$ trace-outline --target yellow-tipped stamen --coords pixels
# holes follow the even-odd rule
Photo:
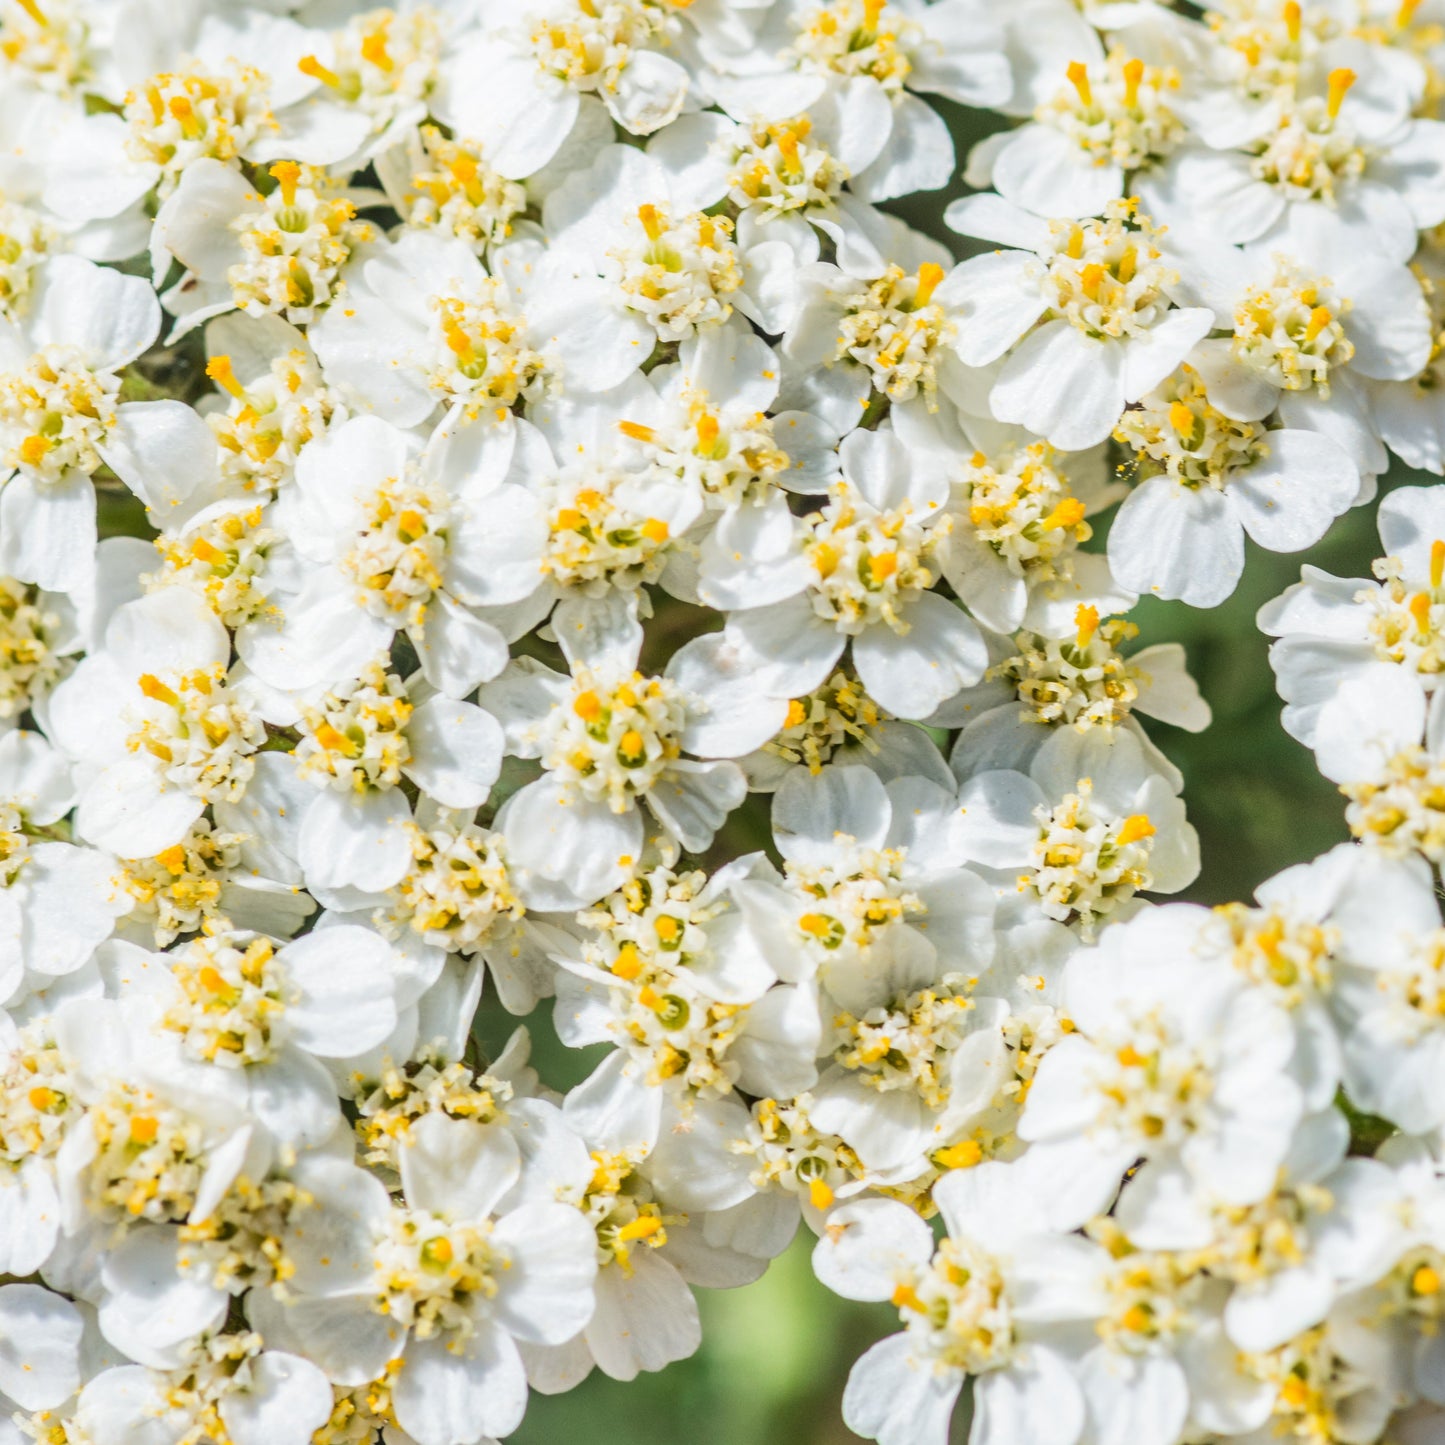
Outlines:
[[[465,365],[475,361],[475,349],[471,339],[458,320],[451,314],[443,312],[441,320],[441,326],[446,344],[461,364]]]
[[[155,855],[155,861],[174,876],[179,876],[185,870],[185,851],[182,845],[176,844]]]
[[[712,451],[717,441],[720,427],[717,417],[712,412],[704,412],[697,417],[695,424],[698,451],[703,453]]]
[[[654,518],[648,518],[643,523],[640,529],[643,535],[647,540],[656,544],[660,544],[667,541],[670,535],[670,529],[668,524],[665,520]]]
[[[612,974],[626,981],[636,980],[642,970],[642,962],[636,946],[630,942],[626,942],[620,948],[617,957],[609,967]]]
[[[326,751],[339,753],[348,758],[354,758],[359,754],[360,748],[332,725],[323,721],[315,730],[316,739]]]
[[[1121,283],[1126,284],[1133,279],[1137,269],[1138,256],[1136,247],[1129,246],[1122,254],[1115,268],[1115,274]]]
[[[1312,309],[1304,335],[1305,344],[1313,342],[1333,320],[1333,314],[1327,306],[1317,306]]]
[[[159,1132],[159,1120],[147,1115],[133,1115],[129,1124],[129,1138],[132,1143],[146,1145],[154,1142]]]
[[[775,140],[783,157],[782,171],[790,178],[796,178],[801,172],[799,157],[799,137],[793,129],[784,128],[776,134]]]
[[[1074,619],[1076,630],[1076,644],[1081,649],[1087,647],[1098,629],[1100,621],[1098,610],[1093,605],[1081,604],[1076,608]]]
[[[1421,592],[1411,597],[1408,607],[1411,614],[1415,620],[1420,633],[1428,635],[1430,628],[1432,601],[1429,593]]]
[[[654,927],[660,941],[665,945],[670,945],[677,942],[682,933],[682,926],[678,919],[668,915],[662,915],[655,920]]]
[[[641,734],[636,729],[629,729],[623,735],[618,746],[619,754],[628,761],[639,759],[645,754],[645,743]]]
[[[1148,1333],[1151,1329],[1153,1324],[1152,1314],[1146,1306],[1140,1303],[1135,1303],[1125,1311],[1120,1321],[1124,1329],[1133,1333],[1140,1334]]]
[[[983,1151],[981,1145],[975,1140],[965,1140],[956,1144],[936,1151],[933,1156],[934,1161],[942,1167],[949,1170],[974,1167],[983,1159]]]
[[[883,10],[887,0],[864,0],[864,18],[863,29],[866,34],[871,35],[876,34],[882,10]]]
[[[639,1215],[641,1216],[618,1229],[617,1237],[620,1241],[627,1242],[650,1239],[662,1229],[662,1222],[656,1215]]]
[[[808,716],[806,705],[800,699],[790,699],[784,726],[786,728],[792,728],[802,725]]]
[[[36,1086],[29,1091],[28,1096],[29,1104],[38,1111],[44,1112],[54,1107],[60,1096],[53,1090],[44,1086]]]
[[[341,89],[343,84],[340,77],[334,72],[322,64],[315,55],[307,55],[297,62],[297,68],[304,74],[319,81],[333,89]]]
[[[199,971],[198,979],[204,989],[213,994],[220,995],[231,991],[231,987],[223,975],[211,965],[206,965]]]
[[[1283,10],[1283,16],[1289,40],[1294,44],[1298,43],[1301,35],[1302,11],[1300,4],[1295,0],[1286,0]]]
[[[1431,544],[1430,565],[1430,576],[1432,589],[1439,589],[1445,577],[1445,540],[1437,539]]]
[[[138,680],[138,685],[143,695],[150,699],[172,706],[178,705],[179,699],[177,694],[152,674],[143,674]]]
[[[1327,110],[1331,119],[1336,118],[1345,97],[1357,79],[1356,73],[1348,68],[1338,68],[1329,72],[1328,83]]]
[[[1116,841],[1119,846],[1125,846],[1152,836],[1157,832],[1147,814],[1134,814],[1126,818],[1117,835]]]
[[[927,1313],[927,1309],[912,1286],[905,1283],[899,1283],[890,1298],[894,1306],[901,1309],[906,1308],[921,1314]]]
[[[1065,250],[1068,257],[1075,260],[1080,259],[1083,253],[1084,235],[1081,226],[1075,225],[1070,228],[1069,238]]]
[[[642,424],[624,420],[618,423],[618,429],[625,435],[635,440],[646,443],[653,443],[656,439],[656,433],[654,429]]]
[[[1125,86],[1124,96],[1126,108],[1133,109],[1137,108],[1139,88],[1144,75],[1145,68],[1142,59],[1134,58],[1125,63],[1123,70]]]
[[[898,566],[898,557],[896,551],[869,556],[869,570],[873,582],[880,585],[885,582],[896,573]]]
[[[1176,400],[1170,405],[1168,414],[1171,426],[1181,438],[1187,439],[1193,435],[1196,420],[1194,412],[1182,401]]]
[[[32,434],[23,440],[19,449],[20,458],[24,464],[31,466],[39,466],[48,454],[52,444],[49,439],[39,434]]]
[[[18,4],[36,25],[41,28],[46,28],[48,24],[47,18],[35,0],[17,0]]]
[[[914,306],[919,307],[927,305],[938,286],[944,278],[945,272],[940,265],[931,262],[920,265],[914,299]]]
[[[1080,286],[1088,300],[1097,300],[1107,270],[1102,264],[1091,263],[1082,267],[1080,275]]]
[[[212,566],[217,565],[227,560],[225,553],[204,538],[198,536],[191,544],[191,554],[198,560]]]
[[[1408,28],[1412,22],[1422,0],[1402,0],[1395,17],[1395,25],[1397,29],[1402,31]]]
[[[662,233],[663,225],[658,209],[650,204],[644,204],[638,208],[638,217],[649,239],[656,242]]]
[[[810,1202],[815,1209],[822,1211],[830,1207],[834,1199],[834,1193],[826,1182],[820,1178],[814,1178],[808,1183],[809,1198]]]
[[[1416,1295],[1427,1296],[1436,1295],[1442,1288],[1442,1279],[1440,1273],[1426,1264],[1416,1269],[1411,1280],[1411,1289]]]
[[[1062,500],[1040,523],[1042,529],[1047,531],[1075,527],[1084,520],[1086,509],[1085,503],[1078,499],[1070,497]]]
[[[369,63],[386,72],[392,71],[394,67],[387,48],[388,42],[385,27],[379,27],[363,35],[360,48],[363,59]]]
[[[1087,108],[1093,108],[1094,101],[1086,63],[1079,61],[1073,61],[1068,65],[1066,73],[1069,81],[1074,87],[1082,104]]]
[[[235,399],[245,401],[245,393],[235,375],[231,358],[227,355],[219,355],[212,358],[206,365],[206,375]]]
[[[189,99],[183,96],[172,96],[167,107],[172,117],[180,124],[183,134],[187,139],[196,140],[205,134],[205,125],[196,115]]]
[[[602,704],[596,693],[591,691],[585,691],[577,696],[573,704],[574,713],[586,723],[596,722],[602,711]]]
[[[297,190],[301,174],[301,167],[293,161],[281,161],[270,167],[269,173],[279,184],[284,205],[289,208],[295,206]]]

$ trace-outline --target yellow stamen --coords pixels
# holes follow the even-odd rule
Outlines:
[[[1439,589],[1445,577],[1445,540],[1437,539],[1431,545],[1430,576],[1432,589]]]
[[[831,933],[834,921],[828,916],[816,913],[808,913],[798,918],[798,926],[804,932],[814,937],[823,938]]]
[[[1328,81],[1327,112],[1332,119],[1336,118],[1345,97],[1357,79],[1356,72],[1346,68],[1338,68],[1329,72]]]
[[[129,1123],[129,1137],[131,1142],[144,1145],[154,1142],[158,1135],[159,1127],[158,1119],[147,1115],[133,1115]]]
[[[1302,10],[1297,0],[1286,0],[1283,9],[1283,16],[1289,40],[1296,45],[1299,41],[1301,34]]]
[[[389,73],[394,67],[387,49],[387,36],[384,28],[380,27],[364,35],[360,48],[363,59],[380,69]]]
[[[246,395],[235,375],[231,359],[228,355],[219,355],[212,358],[206,365],[206,375],[235,399],[244,400]]]
[[[654,442],[657,434],[653,428],[637,423],[625,420],[618,423],[619,430],[632,439],[646,443]]]
[[[834,1193],[826,1182],[820,1178],[815,1178],[809,1181],[808,1189],[810,1202],[814,1208],[821,1211],[829,1208],[834,1200]]]
[[[1423,634],[1429,634],[1430,628],[1432,602],[1428,593],[1422,592],[1414,595],[1410,600],[1408,607],[1417,624],[1419,631]]]
[[[342,82],[339,76],[321,63],[314,55],[307,55],[298,62],[298,68],[303,74],[320,81],[332,89],[342,89]]]
[[[1088,299],[1096,301],[1106,273],[1106,269],[1102,264],[1090,263],[1081,268],[1080,279],[1081,288]]]
[[[668,523],[660,519],[650,518],[644,521],[640,529],[644,537],[651,542],[661,544],[669,539],[670,531]]]
[[[283,203],[287,208],[295,206],[297,189],[301,174],[301,167],[293,161],[281,161],[270,167],[269,174],[278,182],[282,195]]]
[[[610,971],[616,976],[626,981],[636,980],[642,970],[642,962],[636,946],[630,942],[626,942],[620,948],[617,957],[610,966]]]
[[[1333,315],[1329,308],[1322,306],[1316,306],[1312,311],[1304,335],[1305,344],[1312,343],[1333,320]]]
[[[1440,1273],[1430,1266],[1421,1266],[1412,1274],[1411,1285],[1412,1290],[1416,1295],[1430,1296],[1439,1292],[1442,1286],[1442,1281]]]
[[[1309,1387],[1305,1380],[1295,1375],[1291,1375],[1282,1384],[1280,1390],[1280,1400],[1291,1410],[1300,1410],[1307,1404],[1309,1397]]]
[[[803,702],[798,699],[791,699],[789,703],[788,711],[784,725],[785,729],[799,726],[806,720],[807,710]]]
[[[179,699],[176,693],[152,674],[143,674],[138,680],[138,685],[143,695],[150,699],[174,706],[178,704]]]
[[[38,1086],[30,1090],[27,1097],[31,1107],[41,1112],[49,1110],[58,1102],[59,1095],[48,1087]]]
[[[1196,422],[1195,414],[1184,402],[1176,400],[1170,405],[1168,414],[1171,426],[1182,439],[1188,439],[1193,436]]]
[[[1402,0],[1395,18],[1396,29],[1403,30],[1409,27],[1422,0]]]
[[[714,448],[719,434],[719,423],[717,418],[712,412],[704,412],[696,418],[695,427],[699,452],[709,452]]]
[[[1135,1303],[1125,1311],[1120,1321],[1124,1329],[1134,1333],[1146,1333],[1152,1328],[1153,1320],[1150,1312],[1143,1304]]]
[[[1145,68],[1142,59],[1134,58],[1125,63],[1123,70],[1125,85],[1124,99],[1127,108],[1132,109],[1137,107],[1139,90]]]
[[[932,1158],[939,1165],[948,1170],[975,1167],[983,1158],[983,1149],[976,1140],[965,1140],[953,1145],[936,1151]]]
[[[590,691],[585,691],[577,696],[573,704],[574,713],[588,723],[595,722],[602,712],[602,705],[597,693]]]
[[[871,35],[876,34],[881,13],[887,0],[864,0],[864,18],[863,29],[866,34]]]
[[[174,876],[179,876],[185,870],[185,850],[181,844],[175,844],[155,856],[155,861]]]
[[[207,965],[200,970],[198,976],[200,982],[207,991],[214,994],[224,994],[230,992],[230,985],[222,974],[214,966]]]
[[[650,1239],[662,1229],[662,1222],[656,1215],[642,1215],[619,1229],[616,1237],[625,1242]]]
[[[38,434],[32,434],[24,439],[19,448],[19,453],[22,463],[31,466],[39,466],[50,451],[51,444],[48,438]]]
[[[893,1305],[898,1308],[907,1308],[921,1314],[927,1314],[927,1309],[911,1285],[901,1282],[895,1289],[891,1298]]]
[[[655,920],[654,928],[661,942],[665,944],[675,943],[680,937],[682,932],[682,926],[676,918],[664,914]]]
[[[1086,509],[1085,503],[1076,498],[1069,497],[1062,500],[1041,522],[1041,526],[1045,531],[1074,527],[1084,520]]]
[[[1080,61],[1073,61],[1068,65],[1066,73],[1068,79],[1075,89],[1081,102],[1085,107],[1092,108],[1094,103],[1087,65]]]
[[[1117,1061],[1125,1067],[1143,1067],[1147,1062],[1146,1056],[1142,1055],[1130,1044],[1123,1047],[1116,1052]]]
[[[634,729],[629,729],[623,735],[619,743],[619,752],[624,759],[633,760],[642,757],[645,751],[645,743],[640,733]]]
[[[1134,843],[1154,835],[1157,831],[1146,814],[1134,814],[1126,818],[1116,837],[1117,845],[1122,846]]]
[[[360,749],[331,724],[323,721],[315,730],[315,736],[324,749],[330,752],[338,752],[348,758],[355,758]]]
[[[1076,630],[1076,643],[1079,648],[1087,647],[1098,629],[1100,620],[1097,608],[1087,604],[1080,604],[1076,609],[1074,619]]]
[[[927,305],[936,289],[944,278],[945,273],[942,267],[936,263],[928,262],[920,265],[914,299],[914,306],[919,307]]]
[[[638,208],[638,217],[649,239],[656,242],[662,233],[663,227],[659,213],[656,207],[650,204],[644,204]]]
[[[896,551],[869,556],[869,570],[873,582],[880,585],[896,573],[898,566],[898,557]]]
[[[47,27],[48,23],[46,16],[34,0],[17,0],[17,2],[34,23],[39,27],[43,28]]]

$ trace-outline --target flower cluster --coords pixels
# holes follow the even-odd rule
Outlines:
[[[904,1326],[857,1362],[843,1404],[848,1425],[885,1445],[942,1445],[967,1385],[973,1445],[1421,1444],[1445,1438],[1445,923],[1445,487],[1395,490],[1378,509],[1384,554],[1368,580],[1314,573],[1262,611],[1290,730],[1343,790],[1353,842],[1264,883],[1252,905],[1168,904],[1200,871],[1179,774],[1143,720],[1199,731],[1211,717],[1175,643],[1135,647],[1142,594],[1212,607],[1236,588],[1245,542],[1298,552],[1373,494],[1390,460],[1445,474],[1445,15],[1437,1],[1117,0],[529,0],[498,6],[0,0],[0,1437],[52,1445],[489,1445],[521,1424],[530,1393],[661,1369],[699,1346],[698,1289],[748,1284],[806,1227],[820,1279],[843,1297],[892,1302]],[[548,1015],[564,1046],[602,1049],[591,1074],[564,1095],[532,1068],[526,1025],[490,1060],[473,1037],[480,1010]],[[963,258],[884,208],[962,173],[945,218]],[[961,157],[929,97],[998,113],[1010,122]],[[1350,1151],[1362,1113],[1388,1142]]]

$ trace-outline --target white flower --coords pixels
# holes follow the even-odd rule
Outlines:
[[[747,664],[760,691],[776,697],[812,691],[826,680],[851,640],[853,663],[870,694],[892,713],[922,719],[982,673],[986,655],[977,628],[960,609],[930,590],[938,577],[936,555],[946,531],[947,482],[934,468],[910,466],[910,455],[891,432],[856,431],[840,447],[843,476],[823,510],[796,521],[781,501],[725,516],[704,544],[700,588],[705,600],[730,609],[726,637]]]
[[[427,681],[450,697],[462,697],[505,665],[507,647],[499,632],[472,611],[469,605],[484,598],[491,547],[484,522],[489,487],[486,475],[471,470],[471,457],[443,430],[419,459],[408,436],[377,417],[356,417],[309,445],[297,463],[294,484],[278,503],[272,518],[294,549],[294,558],[267,591],[267,607],[239,629],[237,648],[260,678],[274,686],[295,691],[352,677],[401,630],[413,643]]]
[[[958,312],[958,354],[968,366],[983,367],[1008,354],[989,392],[989,407],[999,420],[1019,423],[1064,450],[1081,450],[1106,440],[1126,408],[1160,383],[1211,329],[1214,316],[1202,306],[1174,307],[1181,275],[1157,244],[1158,231],[1131,201],[1111,201],[1102,220],[1045,220],[986,195],[954,203],[947,216],[953,228],[1027,249],[997,251],[962,263],[949,282],[949,293]]]
[[[932,6],[905,0],[778,0],[768,8],[755,48],[744,57],[719,59],[719,68],[733,73],[713,78],[713,88],[727,111],[742,119],[785,120],[829,100],[855,114],[866,140],[850,180],[854,193],[868,201],[880,201],[918,190],[934,190],[946,184],[954,166],[953,144],[939,116],[913,92],[937,93],[965,105],[993,105],[1005,98],[1011,79],[997,19],[983,7],[963,0]]]
[[[148,347],[158,334],[159,309],[147,283],[74,256],[57,256],[47,263],[23,325],[0,319],[0,507],[0,563],[11,576],[54,590],[73,590],[91,578],[95,537],[95,496],[89,477],[102,463],[106,442],[118,419],[119,370]]]
[[[681,26],[669,9],[639,0],[613,0],[600,8],[574,0],[532,0],[509,24],[489,26],[457,48],[446,69],[448,99],[441,116],[456,132],[480,140],[500,174],[517,180],[534,174],[552,160],[585,115],[592,95],[601,101],[616,122],[634,135],[649,135],[675,119],[688,101],[692,81],[687,69],[663,52],[677,42]]]
[[[1137,892],[1175,893],[1188,885],[1199,872],[1198,840],[1169,779],[1155,770],[1134,732],[1124,730],[1060,728],[1034,752],[1026,773],[1010,768],[987,769],[967,777],[960,792],[960,833],[965,858],[995,872],[1001,889],[1016,881],[1016,889],[1051,919],[1078,925],[1084,937],[1092,937],[1100,919],[1127,905]]]
[[[1328,775],[1342,782],[1374,781],[1400,750],[1418,744],[1430,707],[1433,737],[1438,729],[1437,680],[1445,669],[1438,638],[1445,559],[1445,497],[1439,488],[1403,488],[1382,500],[1376,517],[1386,555],[1373,565],[1377,581],[1335,578],[1314,568],[1304,568],[1301,581],[1260,609],[1260,630],[1278,639],[1269,652],[1279,690],[1286,703],[1282,718],[1286,731],[1317,751]]]
[[[1359,501],[1362,484],[1357,462],[1333,440],[1310,430],[1268,429],[1258,421],[1235,420],[1209,402],[1206,385],[1187,362],[1122,417],[1114,435],[1133,449],[1138,485],[1125,501],[1109,537],[1109,561],[1115,576],[1132,590],[1166,598],[1179,597],[1196,606],[1216,605],[1232,592],[1244,570],[1244,533],[1271,551],[1299,551],[1319,540],[1336,517]]]
[[[519,1207],[502,1208],[522,1169],[517,1145],[502,1127],[431,1113],[411,1124],[399,1155],[404,1201],[394,1205],[380,1183],[346,1161],[318,1159],[301,1175],[320,1215],[289,1233],[285,1247],[297,1266],[285,1298],[252,1305],[264,1332],[320,1365],[337,1385],[354,1385],[378,1378],[396,1360],[391,1399],[397,1422],[421,1445],[452,1445],[512,1433],[526,1409],[526,1381],[517,1343],[560,1344],[585,1324],[593,1310],[595,1235],[577,1209],[538,1197]]]
[[[592,638],[562,633],[572,675],[559,674],[530,659],[520,659],[478,693],[480,701],[502,721],[510,753],[539,759],[545,773],[510,799],[498,817],[522,899],[534,908],[584,907],[623,883],[642,854],[645,828],[638,804],[646,803],[669,845],[704,852],[729,812],[743,800],[747,784],[734,762],[684,759],[682,751],[706,745],[705,716],[697,698],[672,674],[648,677],[636,671],[636,643],[600,638],[601,646],[587,647]],[[738,753],[754,748],[766,731],[733,742]]]
[[[178,318],[168,338],[173,341],[209,317],[237,307],[251,316],[278,315],[293,323],[310,323],[336,297],[339,277],[354,250],[375,236],[370,227],[354,222],[354,206],[327,183],[324,172],[283,160],[268,168],[274,187],[262,197],[240,173],[216,160],[202,159],[189,166],[157,215],[150,249],[159,275],[164,275],[173,256],[185,268],[182,276],[162,297],[163,305]]]
[[[110,619],[104,649],[92,653],[53,695],[51,721],[58,746],[84,764],[84,780],[76,827],[83,837],[124,856],[153,856],[181,841],[209,803],[240,798],[251,775],[253,755],[267,739],[264,724],[240,687],[241,676],[229,672],[230,638],[209,608],[192,593],[172,588],[128,603]]]
[[[853,1368],[844,1398],[844,1417],[852,1429],[885,1445],[945,1445],[955,1401],[966,1379],[974,1380],[974,1413],[969,1445],[1004,1445],[1024,1438],[1039,1445],[1072,1445],[1083,1436],[1086,1412],[1083,1394],[1053,1338],[1059,1326],[1091,1324],[1098,1314],[1093,1283],[1103,1252],[1096,1244],[1054,1232],[1046,1193],[1048,1184],[1023,1161],[1017,1164],[987,1163],[948,1174],[933,1190],[947,1232],[937,1248],[928,1226],[904,1205],[885,1199],[843,1204],[830,1216],[828,1233],[814,1251],[814,1270],[828,1287],[847,1298],[892,1302],[906,1328],[873,1347]]]
[[[1075,1196],[1102,1212],[1114,1197],[1122,1171],[1142,1157],[1172,1166],[1188,1190],[1207,1191],[1228,1204],[1249,1205],[1263,1198],[1272,1187],[1301,1117],[1304,1097],[1288,1072],[1296,1041],[1287,1014],[1224,960],[1195,957],[1195,944],[1212,917],[1197,907],[1174,905],[1141,914],[1106,931],[1095,948],[1073,955],[1066,968],[1062,1004],[1074,1030],[1044,1055],[1017,1130],[1039,1152],[1077,1169]]]

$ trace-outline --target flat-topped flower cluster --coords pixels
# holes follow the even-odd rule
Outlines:
[[[1249,905],[1168,904],[1200,871],[1180,776],[1143,720],[1199,731],[1211,719],[1177,644],[1135,645],[1141,595],[1217,606],[1240,581],[1245,543],[1299,552],[1374,493],[1390,461],[1445,474],[1445,0],[1012,0],[437,0],[385,9],[285,0],[0,0],[0,1445],[487,1445],[520,1425],[530,1394],[661,1369],[699,1347],[697,1290],[748,1284],[806,1227],[819,1279],[843,1297],[892,1302],[903,1326],[857,1362],[843,1404],[848,1425],[885,1445],[943,1445],[966,1387],[973,1445],[1430,1445],[1445,1438],[1445,922],[1445,485],[1390,492],[1371,578],[1314,571],[1262,611],[1288,727],[1342,791],[1354,841],[1265,882]],[[490,1061],[473,1038],[479,1013],[544,1008],[565,1046],[604,1048],[590,1076],[563,1095],[532,1067],[526,1026]],[[960,255],[896,217],[889,202],[941,190]],[[959,157],[934,100],[999,113],[997,132]]]

